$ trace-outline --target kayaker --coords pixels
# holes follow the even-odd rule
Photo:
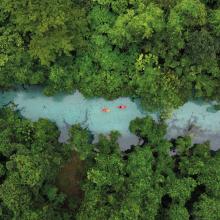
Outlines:
[[[106,107],[102,109],[102,112],[110,112],[110,109]]]
[[[124,109],[128,107],[124,105],[120,105],[118,106],[117,107],[117,108],[122,109]]]

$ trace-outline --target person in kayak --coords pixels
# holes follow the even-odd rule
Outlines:
[[[106,107],[102,109],[102,112],[110,112],[110,109]]]
[[[117,108],[122,109],[124,109],[128,107],[124,105],[120,105],[118,106],[117,107]]]

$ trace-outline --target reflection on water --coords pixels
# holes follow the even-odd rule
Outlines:
[[[208,113],[209,112],[212,113],[217,113],[215,112],[220,111],[220,105],[218,104],[214,104],[210,106],[207,108]]]
[[[11,101],[15,103],[23,116],[35,121],[41,118],[47,118],[55,122],[62,132],[61,133],[60,141],[66,141],[68,138],[68,126],[76,123],[80,123],[87,127],[94,134],[102,133],[106,134],[113,130],[117,130],[123,135],[119,139],[119,143],[122,149],[124,150],[130,147],[130,145],[138,143],[139,139],[134,135],[130,133],[128,129],[130,121],[138,117],[144,117],[147,113],[140,109],[139,101],[131,101],[131,99],[126,97],[119,98],[112,101],[108,101],[102,98],[85,99],[78,91],[72,94],[61,94],[51,97],[43,96],[42,89],[34,87],[27,90],[10,91],[8,92],[0,93],[0,105],[5,105]],[[178,136],[186,134],[193,134],[192,137],[198,142],[205,139],[211,139],[212,149],[218,149],[217,143],[220,142],[220,111],[213,111],[212,103],[206,103],[200,99],[198,100],[188,102],[178,109],[174,111],[172,117],[166,121],[168,128],[166,138],[175,138]],[[104,107],[108,107],[111,111],[107,113],[100,111]],[[157,112],[149,114],[156,120],[159,114]],[[117,106],[122,104],[128,107],[125,109],[118,109]],[[189,129],[193,123],[193,129],[189,130]]]

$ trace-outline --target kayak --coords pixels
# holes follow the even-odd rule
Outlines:
[[[120,105],[118,106],[117,107],[117,108],[122,109],[124,109],[128,107],[124,105]]]
[[[103,107],[102,112],[110,112],[110,109],[108,108],[104,108]]]

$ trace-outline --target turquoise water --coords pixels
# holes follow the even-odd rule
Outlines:
[[[43,94],[41,89],[29,88],[31,89],[6,92],[0,94],[0,105],[6,104],[10,101],[15,103],[23,116],[32,120],[35,121],[41,118],[47,118],[55,122],[60,129],[66,134],[65,126],[69,124],[70,125],[77,123],[82,123],[86,127],[94,134],[102,133],[106,134],[113,130],[118,130],[122,135],[121,141],[128,139],[134,140],[135,136],[128,131],[129,122],[137,117],[144,117],[144,114],[140,112],[136,104],[129,99],[131,98],[122,98],[112,101],[108,101],[101,98],[87,99],[87,100],[78,92],[69,95],[65,94],[60,94],[53,97],[48,97]],[[105,113],[100,110],[104,107],[108,107],[112,112]],[[127,106],[127,108],[122,110],[115,107],[122,104]],[[124,142],[124,148],[128,145]],[[134,143],[135,145],[136,139]]]
[[[189,101],[179,108],[174,111],[171,118],[166,121],[167,125],[168,125],[166,138],[168,139],[175,138],[179,136],[189,135],[192,137],[193,143],[201,143],[205,141],[210,141],[211,147],[214,150],[220,149],[220,111],[210,111],[213,107],[216,102],[197,102]]]
[[[40,88],[31,88],[27,90],[21,90],[0,93],[0,105],[6,104],[10,101],[15,103],[23,116],[32,120],[35,121],[41,118],[47,118],[55,122],[60,129],[63,141],[65,141],[68,136],[66,127],[76,123],[80,123],[89,129],[92,133],[96,135],[100,133],[108,134],[112,130],[118,130],[123,136],[119,139],[119,143],[122,149],[127,149],[131,144],[135,144],[139,141],[137,137],[129,132],[128,128],[130,121],[138,117],[143,117],[147,114],[141,110],[135,102],[132,102],[130,98],[123,97],[112,101],[108,101],[101,98],[86,99],[78,92],[71,94],[61,94],[51,97],[44,96]],[[210,111],[212,104],[203,102],[187,102],[186,104],[173,112],[173,116],[167,121],[168,128],[166,138],[174,138],[178,136],[187,134],[189,125],[193,123],[195,126],[191,132],[193,137],[197,142],[201,142],[204,138],[208,139],[212,142],[218,144],[216,140],[220,135],[220,111]],[[100,110],[104,107],[108,107],[112,112],[105,113]],[[127,108],[122,110],[115,107],[122,104],[127,106]],[[157,118],[156,114],[149,114],[155,119]],[[212,148],[219,148],[213,145]]]
[[[177,109],[173,112],[172,117],[168,120],[167,121],[168,125],[174,121],[175,119],[175,125],[178,127],[187,127],[188,123],[193,123],[198,127],[203,130],[206,130],[212,132],[220,132],[220,111],[210,111],[211,108],[212,110],[212,103],[208,103],[204,102],[203,103],[198,105],[196,102],[190,102],[185,103],[182,107],[181,107]]]

